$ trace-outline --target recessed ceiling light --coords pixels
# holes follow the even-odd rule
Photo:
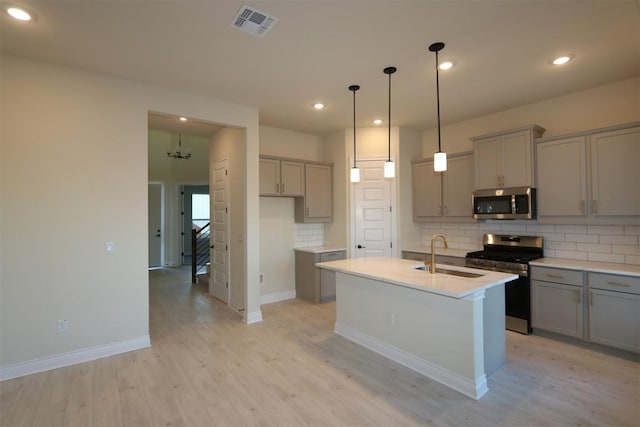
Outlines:
[[[445,61],[447,62],[443,62],[439,65],[439,69],[442,70],[448,70],[452,68],[454,64],[450,61]]]
[[[313,106],[314,109],[319,110],[321,110],[326,106],[322,103],[315,103]]]
[[[183,121],[187,121],[187,118],[185,117],[179,117],[179,120],[185,122]]]
[[[565,55],[556,58],[551,62],[555,65],[562,65],[567,63],[573,59],[574,58],[570,55]]]
[[[33,20],[33,15],[29,12],[24,9],[16,7],[7,7],[6,10],[7,14],[8,14],[15,19],[22,21],[29,21]]]
[[[373,123],[376,125],[378,125],[382,124],[383,120],[382,122],[382,119],[375,119],[374,121],[373,119]]]

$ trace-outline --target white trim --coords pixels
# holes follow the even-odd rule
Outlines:
[[[261,322],[263,319],[261,310],[260,310],[249,313],[245,311],[244,313],[245,313],[243,320],[246,324],[249,324]]]
[[[54,355],[2,367],[0,367],[0,381],[8,380],[14,378],[85,362],[150,347],[151,346],[149,334],[140,337],[99,346],[91,347],[71,352]]]
[[[260,301],[260,305],[265,304],[277,302],[296,298],[296,289],[289,290],[262,295],[261,294]]]
[[[383,342],[342,323],[336,321],[334,332],[339,335],[390,359],[455,390],[463,394],[476,400],[480,399],[488,390],[486,375],[484,374],[474,382],[457,374],[425,360],[417,357],[398,348]]]

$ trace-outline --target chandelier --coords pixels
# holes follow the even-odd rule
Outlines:
[[[172,150],[167,152],[167,156],[170,157],[177,159],[189,159],[191,156],[191,149],[189,148],[183,149],[182,145],[181,144],[181,134],[179,134],[179,141],[177,146]]]

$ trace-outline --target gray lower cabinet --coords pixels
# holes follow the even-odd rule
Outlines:
[[[346,250],[340,250],[316,253],[298,250],[295,250],[295,275],[296,297],[316,303],[322,303],[335,300],[336,293],[335,272],[318,268],[314,265],[319,262],[326,262],[346,259]]]
[[[584,295],[584,273],[580,271],[554,268],[531,266],[531,293],[532,327],[582,339],[584,335]]]
[[[634,352],[640,352],[640,278],[618,275],[588,272],[589,292],[589,339],[594,342]]]

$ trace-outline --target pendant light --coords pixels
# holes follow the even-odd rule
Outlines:
[[[441,150],[441,135],[440,112],[439,82],[439,75],[438,52],[444,48],[445,44],[442,42],[437,42],[429,45],[429,51],[435,52],[436,60],[436,78],[437,100],[437,115],[438,137],[438,151],[434,155],[434,171],[439,172],[447,171],[447,154]]]
[[[353,148],[354,152],[353,157],[353,166],[350,173],[350,182],[355,183],[360,182],[360,172],[356,165],[356,100],[355,102],[356,95],[356,91],[360,89],[360,85],[352,85],[347,88],[353,92]]]
[[[383,72],[389,76],[389,82],[388,111],[388,158],[384,165],[384,178],[395,178],[395,165],[390,156],[391,134],[391,75],[397,71],[397,68],[392,66],[384,68]]]

